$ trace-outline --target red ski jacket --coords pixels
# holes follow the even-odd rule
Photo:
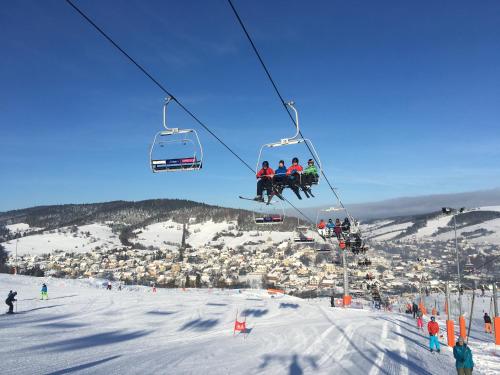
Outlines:
[[[429,334],[433,335],[437,335],[435,334],[439,333],[439,326],[437,322],[430,321],[428,324],[428,330]]]
[[[259,170],[256,176],[258,178],[271,178],[273,177],[275,173],[273,169],[271,168],[266,168],[268,169],[262,168],[263,169]]]
[[[327,224],[323,221],[321,221],[317,226],[318,229],[325,229],[326,225]]]
[[[303,167],[299,165],[291,165],[287,170],[287,175],[290,175],[296,172],[301,173],[303,172]]]

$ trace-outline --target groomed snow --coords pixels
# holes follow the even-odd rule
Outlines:
[[[3,375],[40,374],[232,374],[412,374],[437,375],[454,373],[454,362],[449,348],[444,347],[441,354],[431,354],[427,348],[427,338],[417,332],[413,320],[407,315],[364,310],[329,308],[327,300],[303,300],[288,296],[272,299],[265,291],[255,290],[169,290],[161,289],[154,295],[148,287],[126,287],[122,290],[105,291],[98,282],[86,280],[42,279],[20,276],[0,275],[2,294],[11,289],[19,291],[18,314],[0,316],[0,354]],[[233,335],[233,325],[237,311],[242,321],[245,314],[249,333]],[[44,281],[48,283],[50,301],[38,300],[40,284]],[[478,367],[474,374],[493,374],[488,366]]]

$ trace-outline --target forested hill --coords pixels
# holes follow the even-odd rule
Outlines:
[[[31,227],[47,230],[76,225],[77,226],[99,222],[104,222],[108,221],[135,227],[144,226],[156,222],[165,221],[171,219],[179,223],[212,221],[217,222],[236,220],[241,229],[254,229],[252,212],[245,210],[221,207],[188,200],[170,199],[153,199],[155,200],[131,201],[116,201],[100,203],[40,206],[29,208],[9,211],[0,213],[0,228],[6,225],[25,223]],[[296,219],[289,219],[277,230],[289,230],[296,226]]]

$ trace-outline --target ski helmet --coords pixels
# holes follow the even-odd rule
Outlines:
[[[264,168],[268,168],[269,166],[269,162],[267,161],[263,161],[262,166]]]
[[[295,156],[292,160],[292,163],[297,163],[298,164],[299,163],[299,159],[296,157]]]

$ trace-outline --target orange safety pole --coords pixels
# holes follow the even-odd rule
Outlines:
[[[459,336],[463,338],[465,341],[466,337],[466,324],[465,319],[463,315],[462,314],[459,318],[459,329],[460,333]]]
[[[454,325],[454,321],[452,320],[448,320],[446,321],[447,333],[447,342],[449,347],[454,347],[455,345],[455,338]]]
[[[348,295],[344,295],[343,298],[343,306],[346,307],[351,305],[352,300],[352,296]]]
[[[495,343],[496,345],[500,345],[500,317],[495,317],[494,320],[495,339]]]

